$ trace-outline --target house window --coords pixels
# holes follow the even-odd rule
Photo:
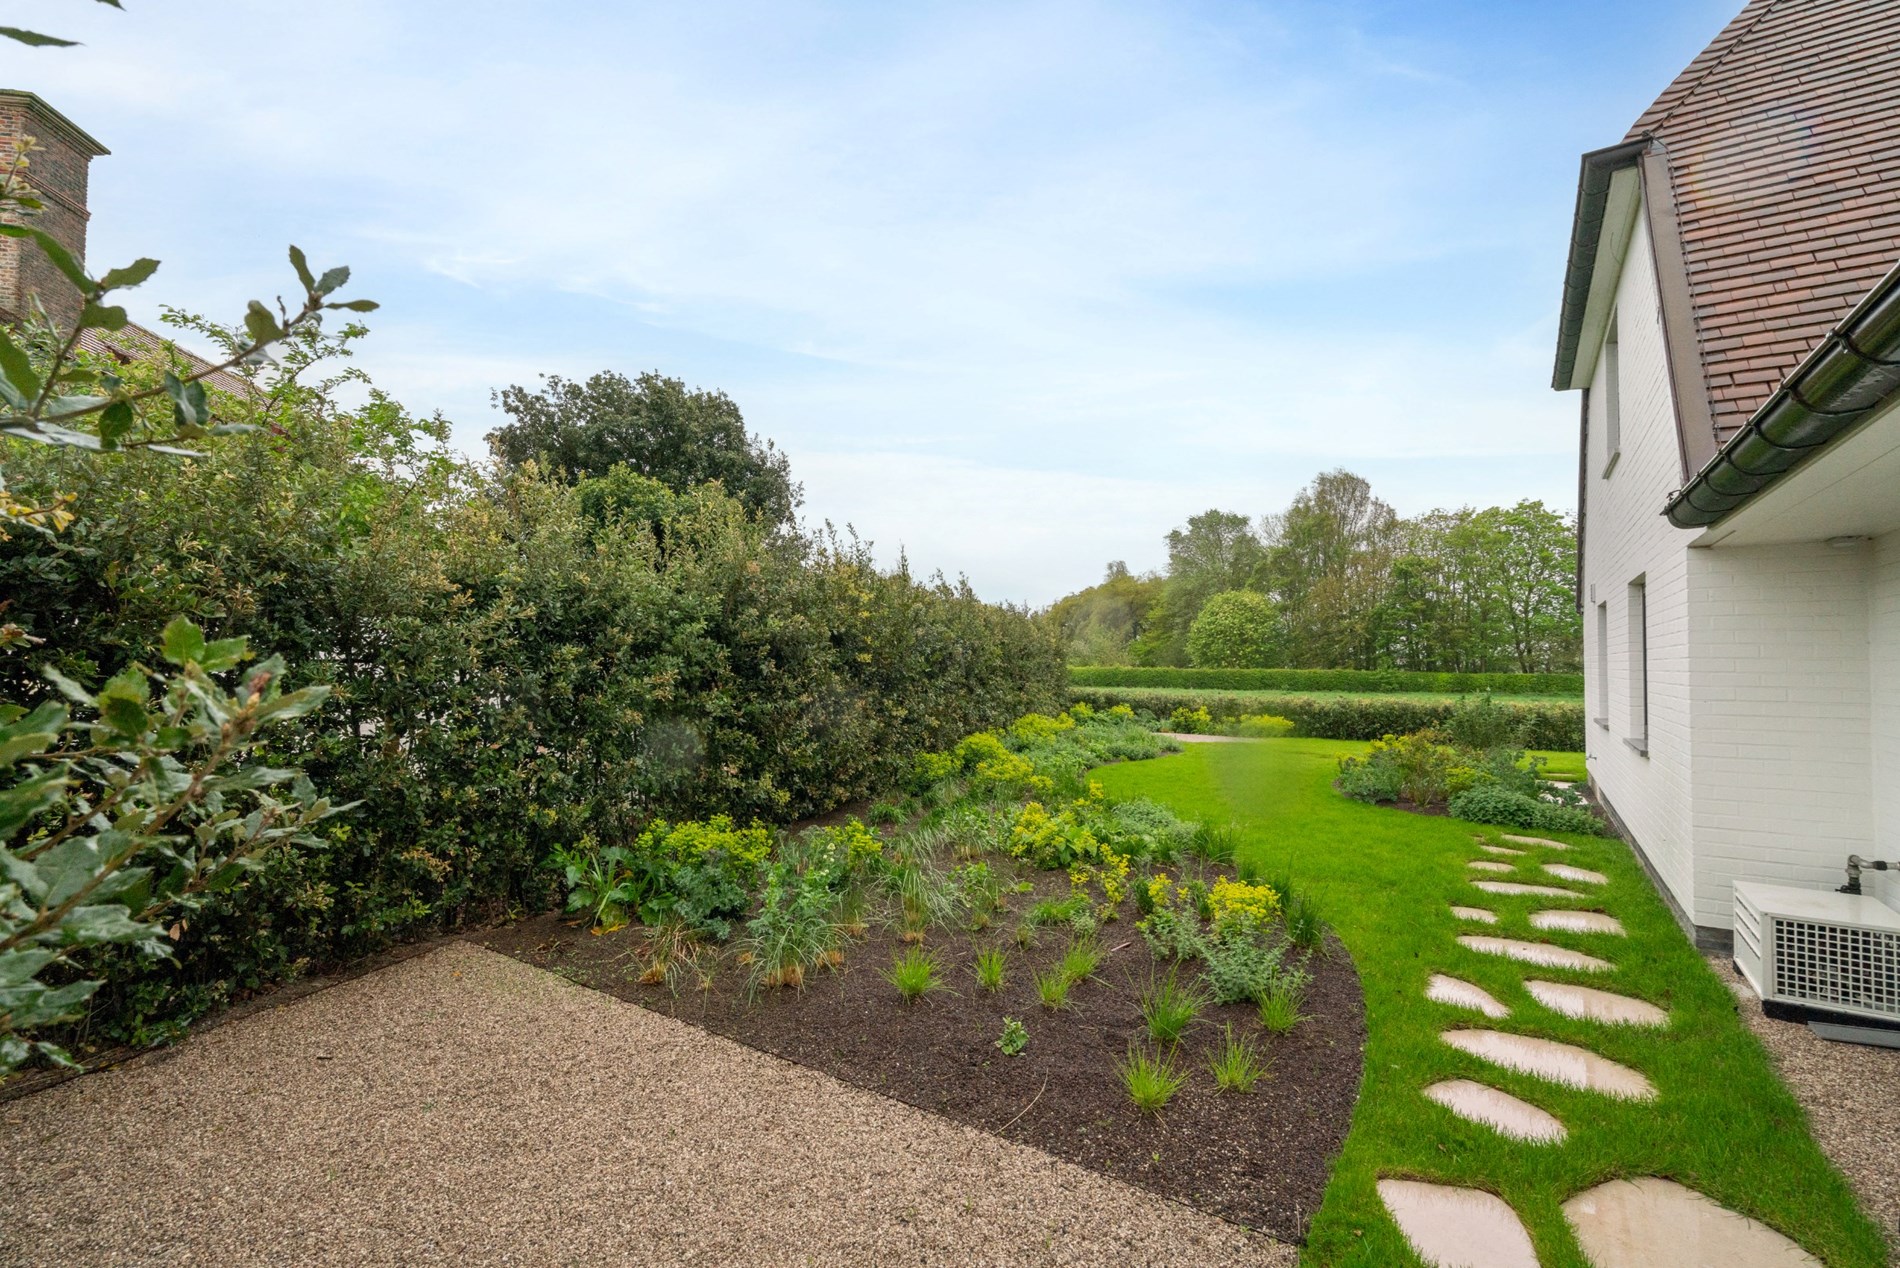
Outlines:
[[[1608,479],[1620,455],[1620,365],[1617,318],[1613,314],[1606,334],[1602,357],[1604,368],[1604,430],[1606,453],[1601,477]]]
[[[1609,619],[1607,602],[1599,602],[1596,606],[1594,667],[1595,671],[1595,687],[1594,700],[1596,707],[1595,724],[1607,729],[1610,697],[1609,678]]]
[[[1649,739],[1646,612],[1646,581],[1639,577],[1628,586],[1628,677],[1630,730],[1625,742],[1636,751],[1647,756]]]

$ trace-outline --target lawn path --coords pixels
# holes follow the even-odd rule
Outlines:
[[[1242,826],[1242,864],[1266,876],[1287,875],[1317,901],[1353,955],[1366,991],[1369,1032],[1364,1084],[1348,1140],[1309,1238],[1305,1261],[1319,1266],[1417,1264],[1378,1194],[1379,1179],[1423,1181],[1493,1193],[1522,1219],[1542,1268],[1590,1268],[1562,1210],[1566,1201],[1609,1180],[1664,1176],[1781,1232],[1833,1268],[1877,1268],[1887,1260],[1879,1232],[1856,1208],[1849,1188],[1810,1138],[1803,1114],[1738,1016],[1735,998],[1684,938],[1624,845],[1614,841],[1564,836],[1565,850],[1509,840],[1496,830],[1351,802],[1330,789],[1336,757],[1364,746],[1329,741],[1279,740],[1247,745],[1207,745],[1159,761],[1116,765],[1097,773],[1112,794],[1152,796],[1187,816]],[[1585,1049],[1653,1086],[1655,1099],[1620,1099],[1504,1067],[1444,1040],[1455,1030],[1519,1034]],[[1515,1139],[1426,1097],[1426,1087],[1460,1079],[1501,1092],[1551,1116],[1567,1130],[1562,1144]],[[1527,989],[1528,980],[1607,993],[1648,1004],[1668,1016],[1667,1026],[1606,1025],[1590,1016],[1569,1016]],[[1565,948],[1608,965],[1598,969],[1535,966],[1457,939],[1473,935]],[[1481,990],[1510,1011],[1501,1019],[1426,997],[1435,974]],[[1625,933],[1533,927],[1532,913],[1559,909],[1610,913]],[[1474,882],[1571,890],[1581,897],[1485,891]],[[1495,925],[1459,918],[1454,905],[1494,912]],[[1545,872],[1545,864],[1602,875],[1603,883]],[[1473,860],[1507,863],[1509,874],[1472,869]],[[1574,991],[1543,992],[1577,1010]]]

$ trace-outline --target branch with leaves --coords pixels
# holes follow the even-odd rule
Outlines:
[[[48,671],[65,702],[48,701],[33,709],[0,703],[0,1076],[36,1053],[56,1063],[72,1064],[64,1050],[34,1034],[76,1017],[101,983],[72,972],[72,955],[84,947],[119,943],[167,957],[194,909],[238,882],[274,849],[317,845],[316,823],[351,806],[331,806],[300,772],[255,762],[265,726],[316,710],[327,696],[327,686],[281,691],[284,663],[276,657],[238,673],[235,688],[219,683],[249,656],[245,638],[206,641],[195,624],[178,617],[164,631],[162,653],[170,671],[128,666],[95,692]],[[76,721],[74,707],[91,716]]]

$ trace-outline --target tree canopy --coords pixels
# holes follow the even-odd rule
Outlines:
[[[511,469],[536,461],[574,481],[606,476],[616,466],[658,481],[679,494],[716,480],[751,513],[773,525],[789,524],[802,500],[802,488],[791,479],[788,458],[771,443],[748,432],[738,405],[721,391],[689,390],[683,381],[648,371],[633,379],[607,370],[580,382],[547,375],[539,392],[516,384],[495,393],[495,402],[513,421],[488,434],[488,442],[497,459]]]

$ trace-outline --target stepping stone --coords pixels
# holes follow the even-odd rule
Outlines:
[[[1475,887],[1490,893],[1509,895],[1530,895],[1552,897],[1583,898],[1587,896],[1581,892],[1549,886],[1493,881],[1472,881]]]
[[[1548,967],[1557,967],[1587,972],[1606,971],[1614,967],[1611,963],[1583,953],[1550,944],[1474,935],[1461,935],[1456,940],[1467,948],[1484,954],[1499,955],[1522,962]]]
[[[1667,1013],[1653,1004],[1617,993],[1573,985],[1527,980],[1524,984],[1527,991],[1544,1006],[1570,1017],[1595,1021],[1610,1025],[1665,1026],[1668,1022]]]
[[[1516,870],[1512,864],[1488,860],[1473,860],[1468,862],[1467,866],[1472,869],[1482,871],[1502,873],[1510,873]]]
[[[1605,913],[1585,911],[1547,910],[1533,913],[1529,916],[1529,922],[1534,928],[1579,933],[1598,933],[1618,935],[1625,935],[1626,931],[1619,921]]]
[[[1513,1070],[1583,1090],[1594,1091],[1620,1099],[1649,1101],[1657,1097],[1656,1088],[1639,1072],[1580,1047],[1534,1037],[1483,1030],[1451,1030],[1440,1036],[1445,1042],[1475,1056]]]
[[[1509,834],[1501,834],[1504,840],[1520,844],[1534,845],[1561,850],[1567,850],[1571,848],[1568,844],[1550,839],[1537,837]]]
[[[1577,1194],[1564,1204],[1563,1211],[1589,1261],[1597,1268],[1821,1268],[1821,1263],[1791,1240],[1760,1223],[1723,1208],[1704,1195],[1665,1179],[1647,1177],[1609,1182]]]
[[[1558,1143],[1567,1138],[1567,1130],[1559,1120],[1545,1111],[1505,1092],[1471,1080],[1458,1079],[1438,1082],[1423,1089],[1423,1094],[1460,1117],[1489,1126],[1507,1137],[1532,1143]]]
[[[1543,871],[1550,875],[1569,881],[1599,885],[1607,883],[1607,876],[1599,872],[1563,864],[1544,864]]]
[[[1433,974],[1430,979],[1425,993],[1428,999],[1457,1007],[1478,1011],[1494,1019],[1508,1016],[1510,1010],[1483,989],[1471,983],[1442,974]]]
[[[1383,1202],[1418,1257],[1436,1268],[1540,1268],[1529,1235],[1511,1207],[1495,1195],[1480,1190],[1404,1180],[1379,1180],[1377,1188]]]
[[[1479,841],[1479,847],[1483,850],[1494,855],[1511,856],[1522,856],[1527,852],[1520,850]]]
[[[1487,909],[1474,907],[1453,905],[1450,909],[1453,915],[1460,920],[1472,921],[1487,924],[1496,924],[1498,920],[1496,913]]]

